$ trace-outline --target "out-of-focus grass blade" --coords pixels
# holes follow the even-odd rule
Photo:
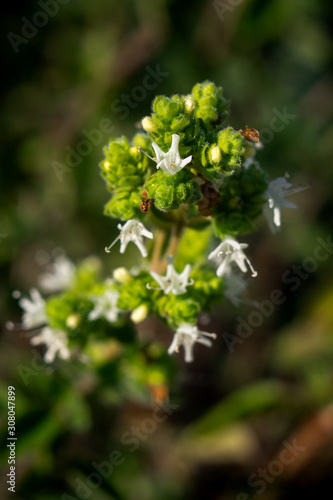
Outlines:
[[[267,380],[254,383],[241,388],[228,396],[209,411],[189,428],[195,433],[200,434],[207,434],[212,433],[243,418],[260,413],[283,404],[286,398],[286,390],[284,385],[274,380]]]

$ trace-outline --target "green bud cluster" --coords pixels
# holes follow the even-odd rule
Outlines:
[[[191,297],[187,294],[177,296],[170,294],[168,295],[163,295],[156,303],[156,311],[159,317],[164,318],[169,326],[174,329],[178,328],[183,323],[196,324],[199,311],[200,313],[201,307],[200,302]]]
[[[108,325],[106,321],[102,321],[97,327],[88,320],[88,315],[93,310],[94,305],[91,299],[91,295],[103,295],[110,286],[105,284],[101,279],[100,273],[101,269],[100,262],[97,258],[92,257],[87,259],[76,269],[75,278],[72,284],[68,290],[60,294],[53,296],[46,300],[46,312],[50,327],[65,331],[68,336],[70,345],[79,343],[83,345],[91,334],[98,337],[108,336]]]
[[[193,285],[187,287],[187,294],[177,295],[172,294],[156,296],[154,303],[154,311],[159,317],[164,318],[169,326],[174,329],[178,327],[183,323],[196,324],[199,311],[210,312],[213,304],[220,301],[222,297],[223,287],[223,280],[217,277],[214,271],[208,267],[204,266],[195,266],[192,270],[190,275],[194,282]]]
[[[216,142],[204,145],[201,151],[201,161],[204,168],[202,171],[207,178],[211,180],[217,180],[222,176],[219,174],[231,175],[240,167],[245,157],[246,141],[239,132],[235,131],[232,127],[228,127],[217,133]]]
[[[145,184],[145,188],[148,194],[149,198],[153,198],[156,207],[161,210],[170,210],[177,209],[182,204],[195,204],[201,197],[200,189],[197,182],[194,181],[195,176],[191,171],[183,169],[178,173],[172,176],[160,171],[151,176]]]
[[[194,281],[194,283],[190,291],[191,296],[200,302],[201,310],[205,312],[210,312],[214,303],[220,302],[223,295],[223,290],[224,288],[222,279],[216,276],[216,273],[209,266],[202,266],[199,268],[195,267],[192,271],[191,276]]]
[[[72,291],[68,291],[58,296],[52,297],[46,301],[46,311],[49,321],[49,325],[53,328],[65,331],[68,335],[69,341],[73,341],[78,342],[83,345],[91,332],[91,324],[88,320],[88,314],[93,309],[93,305],[84,292],[80,294]]]
[[[123,284],[116,284],[115,287],[119,292],[118,307],[126,312],[132,311],[143,305],[147,306],[148,314],[155,314],[164,320],[172,328],[176,328],[183,323],[196,324],[199,311],[210,311],[212,302],[221,300],[223,285],[223,280],[217,277],[215,273],[210,269],[202,269],[198,267],[193,272],[193,279],[195,278],[194,286],[188,286],[186,294],[179,295],[175,295],[171,293],[165,295],[162,290],[156,289],[158,285],[147,271],[141,271],[138,275],[134,276]]]
[[[145,151],[151,151],[151,142],[149,138],[142,134],[137,134],[133,139],[132,144],[130,144],[125,137],[110,139],[108,146],[104,148],[105,158],[101,163],[102,175],[106,182],[108,189],[112,194],[112,198],[106,206],[105,211],[106,215],[124,220],[140,217],[140,207],[142,188],[148,171],[149,159],[137,149],[141,148]]]
[[[194,109],[194,102],[191,106],[190,97],[186,98],[183,96],[174,95],[170,98],[163,96],[157,96],[153,102],[152,108],[153,110],[151,117],[145,117],[142,121],[142,126],[149,136],[163,151],[167,151],[170,147],[172,139],[172,134],[178,134],[180,137],[180,146],[179,150],[182,157],[188,155],[193,148],[194,141],[199,141],[203,134],[200,129],[199,122],[195,117],[193,113]]]
[[[187,205],[187,213],[194,217],[211,215],[216,209],[216,201],[210,199],[204,200],[203,188],[205,181],[219,184],[224,177],[233,175],[239,171],[244,160],[255,153],[254,143],[245,139],[241,133],[230,126],[225,126],[228,115],[228,101],[223,97],[223,89],[208,80],[194,86],[190,94],[167,97],[162,95],[155,97],[152,106],[152,114],[142,119],[142,126],[146,134],[137,134],[130,144],[125,137],[111,139],[105,150],[105,159],[101,164],[102,174],[112,195],[111,200],[105,205],[105,213],[112,217],[124,220],[135,219],[142,220],[149,211],[152,202],[158,210],[165,211],[177,210],[182,205]],[[181,159],[188,160],[182,168],[176,163],[176,173],[172,176],[168,166],[156,172],[156,164],[170,151],[176,154],[175,150],[171,148],[173,134],[179,135],[178,153]],[[157,153],[152,146],[152,142],[156,143],[161,152]],[[153,214],[165,222],[162,215],[155,210]],[[211,191],[218,191],[219,186],[211,185]],[[202,200],[201,204],[195,205]]]
[[[195,109],[194,113],[196,117],[201,119],[205,122],[212,123],[217,122],[222,124],[228,115],[228,109],[229,103],[223,96],[223,91],[222,87],[218,87],[213,83],[209,81],[205,81],[205,82],[195,85],[192,90],[192,94],[195,105]]]
[[[265,172],[257,165],[253,163],[248,168],[242,169],[236,174],[226,180],[226,183],[221,186],[220,191],[221,196],[218,207],[216,209],[216,215],[213,216],[213,223],[216,233],[221,236],[226,235],[234,235],[249,232],[254,230],[254,225],[252,221],[261,213],[263,204],[265,200],[263,197],[268,185],[268,178]]]
[[[147,271],[141,271],[138,275],[127,280],[125,283],[116,285],[116,288],[120,294],[118,301],[118,307],[124,311],[131,311],[142,305],[147,305],[149,312],[152,312],[152,304],[156,294],[154,290],[148,290],[147,284],[153,284],[153,279]]]

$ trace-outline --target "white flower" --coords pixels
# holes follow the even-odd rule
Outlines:
[[[191,265],[186,265],[182,273],[178,274],[174,268],[172,263],[173,257],[167,257],[168,262],[166,276],[164,277],[153,271],[150,272],[151,275],[159,285],[161,290],[163,290],[165,294],[172,293],[175,295],[183,294],[187,292],[186,287],[193,284],[193,280],[189,280],[189,276],[191,269]],[[149,284],[147,284],[147,288],[151,288]]]
[[[45,302],[37,289],[30,289],[30,298],[22,297],[19,301],[19,305],[24,311],[22,318],[22,324],[24,329],[30,329],[43,326],[47,322],[47,318],[45,308]]]
[[[173,340],[168,350],[168,353],[171,354],[175,352],[179,352],[179,346],[183,344],[185,357],[185,362],[192,362],[194,358],[193,357],[193,349],[195,342],[200,343],[208,347],[212,347],[212,341],[205,337],[217,338],[215,334],[200,331],[196,325],[192,325],[187,323],[183,323],[177,330],[174,335]]]
[[[44,357],[45,362],[50,363],[54,361],[56,355],[62,359],[67,360],[70,356],[70,352],[67,346],[68,340],[66,333],[64,331],[48,327],[44,327],[40,332],[40,333],[34,336],[30,340],[31,344],[34,345],[45,344],[46,350]]]
[[[162,171],[170,175],[174,175],[180,171],[184,167],[192,161],[192,156],[188,156],[187,158],[183,159],[180,158],[179,149],[178,150],[180,138],[179,134],[172,134],[172,142],[170,150],[166,153],[163,152],[158,145],[154,141],[152,144],[156,157],[157,169],[161,168]]]
[[[281,223],[281,207],[284,207],[294,209],[298,208],[296,204],[286,199],[286,197],[290,195],[308,188],[308,186],[301,186],[291,189],[292,185],[285,176],[281,178],[278,178],[270,182],[264,196],[268,202],[264,205],[263,212],[266,218],[270,228],[273,233],[280,229]]]
[[[53,263],[48,266],[49,271],[44,273],[40,275],[38,279],[39,285],[44,291],[49,293],[54,292],[58,292],[66,289],[70,286],[73,281],[75,274],[75,266],[67,257],[63,255],[58,255],[55,259]]]
[[[137,246],[141,253],[143,257],[146,257],[148,253],[143,243],[143,237],[153,239],[153,234],[145,228],[143,224],[138,221],[134,220],[128,220],[122,227],[119,223],[117,227],[120,231],[120,235],[114,240],[112,244],[105,248],[105,251],[109,253],[113,245],[119,240],[121,240],[120,249],[120,253],[124,253],[129,242],[131,241]]]
[[[235,262],[241,271],[245,273],[247,270],[247,266],[251,271],[253,277],[257,276],[257,272],[253,268],[250,261],[246,255],[244,254],[243,249],[248,247],[248,245],[243,243],[239,243],[231,237],[226,237],[224,241],[208,256],[208,260],[209,259],[215,260],[218,264],[217,272],[216,273],[218,277],[221,277],[230,271],[230,263]]]
[[[119,292],[115,290],[107,290],[103,295],[95,296],[91,296],[90,299],[95,305],[94,309],[89,313],[88,318],[90,320],[95,320],[99,318],[103,317],[112,323],[117,321],[120,310],[117,306],[119,296]]]

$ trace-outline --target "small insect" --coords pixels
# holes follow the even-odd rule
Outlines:
[[[247,124],[245,130],[240,129],[238,132],[240,132],[246,140],[250,141],[251,140],[256,143],[259,142],[259,132],[254,128],[248,128]]]
[[[143,199],[142,200],[140,206],[140,208],[141,212],[146,213],[148,213],[150,208],[150,200],[146,191],[145,189],[142,194]]]

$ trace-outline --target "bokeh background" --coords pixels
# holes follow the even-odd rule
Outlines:
[[[230,124],[237,129],[247,125],[262,131],[265,147],[257,157],[273,178],[289,173],[294,185],[312,183],[308,190],[293,196],[300,210],[284,210],[282,232],[271,235],[263,218],[258,218],[258,231],[249,237],[251,261],[259,273],[251,285],[248,297],[263,302],[277,288],[286,298],[244,341],[228,349],[223,333],[236,334],[240,317],[246,320],[254,307],[243,305],[239,311],[227,303],[213,313],[210,328],[220,334],[213,350],[198,349],[198,361],[187,367],[177,357],[171,369],[170,400],[176,407],[164,422],[141,435],[137,446],[124,443],[124,435],[136,426],[151,429],[145,421],[153,416],[143,377],[146,359],[136,350],[120,369],[113,359],[101,359],[96,370],[75,364],[47,370],[23,334],[1,330],[1,496],[7,498],[6,399],[8,385],[16,386],[18,451],[16,498],[24,500],[91,498],[98,500],[115,499],[244,500],[258,496],[266,500],[318,497],[333,484],[333,273],[331,252],[321,262],[309,260],[318,246],[317,237],[330,242],[333,218],[333,174],[330,153],[333,136],[332,45],[333,7],[329,0],[172,1],[168,0],[70,0],[58,5],[43,27],[26,29],[24,40],[8,34],[21,35],[27,20],[43,23],[43,18],[33,17],[42,10],[39,2],[11,2],[4,5],[1,19],[3,70],[1,107],[0,310],[2,321],[19,320],[20,312],[11,290],[28,291],[36,282],[43,256],[60,247],[75,262],[95,254],[103,260],[106,274],[125,261],[116,255],[105,256],[103,250],[115,233],[115,222],[103,215],[103,207],[109,198],[97,166],[103,156],[102,149],[110,134],[101,129],[101,120],[110,119],[114,127],[113,135],[134,135],[138,120],[149,113],[151,101],[156,94],[188,93],[194,84],[209,78],[222,87],[232,102]],[[97,489],[91,463],[107,461],[115,449],[124,457]],[[164,73],[155,89],[140,91],[150,70]],[[291,116],[279,132],[272,130],[272,117],[286,109]],[[281,452],[297,442],[294,460],[281,464]],[[100,132],[86,150],[81,145],[93,129]],[[68,154],[81,149],[75,167],[69,163]],[[288,272],[299,281],[287,284],[282,275]],[[128,252],[125,263],[134,264],[137,254]],[[32,370],[27,378],[21,377],[22,366]]]

